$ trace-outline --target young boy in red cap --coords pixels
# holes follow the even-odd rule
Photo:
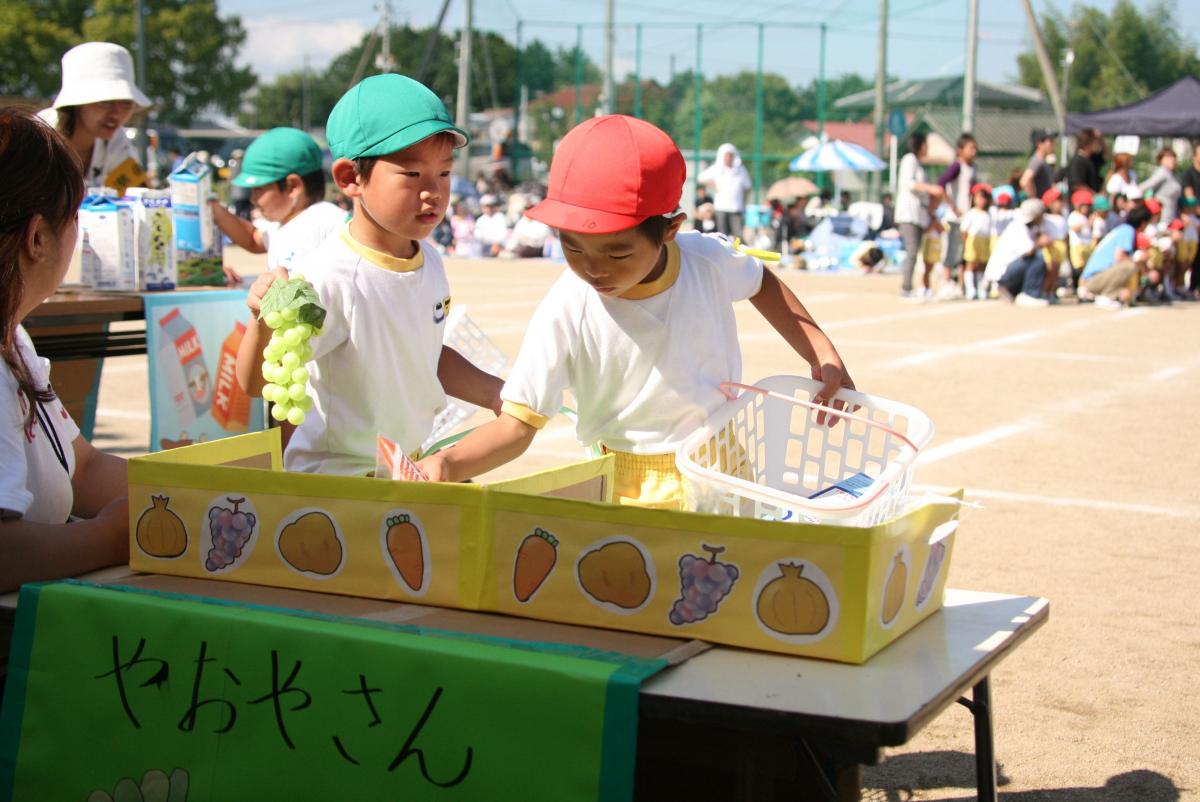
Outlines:
[[[519,456],[561,404],[564,391],[571,389],[578,405],[577,437],[616,454],[615,501],[677,509],[683,494],[673,455],[677,446],[726,400],[717,385],[740,378],[741,358],[732,303],[746,298],[811,367],[811,375],[824,385],[819,396],[828,404],[839,388],[854,386],[835,348],[794,295],[755,258],[735,250],[725,237],[678,231],[686,216],[677,212],[686,174],[684,158],[667,133],[632,116],[608,115],[584,122],[565,135],[551,163],[548,198],[526,213],[558,230],[568,267],[535,312],[516,361],[501,394],[502,414],[457,444],[421,462],[432,480],[458,481],[489,470]]]
[[[1042,231],[1050,241],[1043,251],[1046,268],[1045,282],[1043,286],[1043,296],[1053,303],[1057,303],[1057,290],[1060,278],[1060,272],[1068,257],[1068,229],[1066,220],[1063,215],[1063,192],[1056,187],[1052,187],[1043,193],[1041,198],[1046,210],[1043,218]]]
[[[1070,197],[1072,209],[1067,217],[1068,235],[1068,255],[1072,270],[1072,285],[1078,294],[1080,288],[1079,277],[1094,248],[1093,225],[1091,218],[1094,196],[1090,189],[1082,188],[1074,191]]]

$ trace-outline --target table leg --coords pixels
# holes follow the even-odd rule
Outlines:
[[[971,701],[964,698],[957,700],[971,711],[974,721],[975,750],[978,802],[997,802],[997,777],[994,748],[991,693],[989,677],[985,676],[973,688]]]

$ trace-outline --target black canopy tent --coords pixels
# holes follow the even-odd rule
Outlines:
[[[1174,137],[1200,137],[1200,78],[1187,76],[1170,86],[1129,105],[1085,113],[1071,113],[1067,115],[1067,133],[1074,134],[1086,128],[1096,128],[1105,135],[1128,135]]]

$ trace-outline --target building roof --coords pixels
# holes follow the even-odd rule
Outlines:
[[[940,78],[895,81],[886,86],[886,106],[912,109],[927,106],[954,107],[962,104],[964,78],[960,75]],[[1047,101],[1039,90],[1020,85],[978,81],[976,95],[977,108],[992,108],[1019,109],[1046,107]],[[845,96],[836,100],[832,106],[836,109],[846,111],[870,111],[874,105],[874,89]]]
[[[825,121],[824,132],[826,140],[838,140],[858,145],[874,153],[876,144],[874,125],[870,122],[855,122]],[[815,135],[818,131],[819,125],[817,121],[807,120],[802,123],[805,129]],[[884,135],[884,147],[888,148],[891,138],[891,134],[885,130]]]
[[[1029,110],[1025,111],[988,109],[977,109],[975,116],[975,129],[972,133],[976,138],[980,154],[986,156],[998,155],[1011,156],[1027,154],[1032,151],[1031,133],[1037,129],[1056,129],[1056,118],[1051,110]],[[962,114],[959,108],[930,108],[919,111],[914,117],[910,125],[914,129],[922,126],[938,134],[948,142],[954,143],[962,132]]]

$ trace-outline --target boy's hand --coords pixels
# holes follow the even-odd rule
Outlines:
[[[838,410],[853,412],[857,407],[848,410],[845,401],[837,400],[830,401],[839,390],[843,388],[854,390],[856,386],[842,363],[835,359],[812,366],[811,375],[813,379],[821,382],[823,386],[813,399],[813,403],[829,405]],[[841,416],[835,415],[827,415],[823,412],[819,412],[817,416],[817,425],[825,425],[834,426],[841,420]]]
[[[261,304],[263,298],[275,280],[280,279],[285,281],[289,278],[287,270],[283,268],[276,268],[275,270],[261,273],[249,290],[247,298],[247,306],[254,314],[256,319],[260,312]]]
[[[428,477],[430,482],[445,482],[450,480],[444,458],[444,452],[439,452],[417,461],[417,465]]]

